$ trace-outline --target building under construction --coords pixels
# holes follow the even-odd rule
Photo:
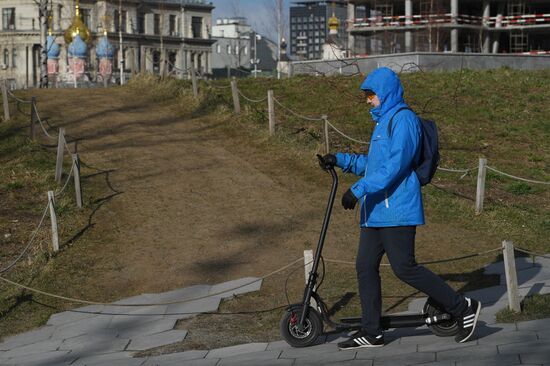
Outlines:
[[[379,0],[349,0],[347,23],[349,55],[369,55],[411,52],[460,52],[483,53],[521,53],[544,54],[550,53],[550,0]],[[358,18],[357,14],[367,14]]]

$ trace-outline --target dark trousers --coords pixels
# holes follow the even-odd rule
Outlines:
[[[447,312],[454,316],[459,316],[464,312],[467,306],[465,299],[448,285],[438,276],[424,267],[417,264],[415,258],[415,242],[416,226],[404,226],[400,227],[368,228],[361,228],[359,247],[356,262],[356,267],[362,310],[362,324],[363,330],[372,335],[379,335],[382,331],[380,323],[382,299],[381,294],[381,282],[379,272],[379,267],[383,254],[386,253],[393,271],[398,278],[413,287],[431,297],[444,307]]]

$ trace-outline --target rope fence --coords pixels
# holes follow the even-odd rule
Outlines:
[[[8,271],[16,265],[24,256],[27,252],[31,246],[38,233],[39,229],[41,228],[48,211],[49,207],[49,203],[45,208],[39,223],[33,232],[30,239],[25,247],[15,260],[14,260],[8,265],[0,270],[0,274],[6,273]]]
[[[4,107],[4,120],[10,120],[9,109],[6,111],[7,101],[10,99],[16,102],[18,106],[30,104],[30,114],[22,113],[30,118],[30,136],[32,140],[36,139],[35,132],[36,123],[38,124],[45,137],[52,140],[58,139],[55,175],[55,180],[60,184],[60,188],[54,191],[47,191],[48,202],[41,218],[29,241],[23,250],[14,261],[0,270],[0,274],[7,272],[15,266],[28,252],[36,238],[39,230],[43,225],[48,212],[51,220],[51,236],[53,253],[59,251],[59,240],[57,219],[55,209],[55,199],[61,197],[66,191],[71,181],[74,181],[76,204],[80,209],[82,206],[82,191],[80,181],[80,164],[78,154],[72,152],[66,141],[64,128],[59,128],[59,133],[55,134],[48,131],[46,124],[51,128],[47,120],[42,119],[38,110],[36,100],[34,96],[29,100],[25,100],[16,96],[9,90],[6,87],[5,81],[0,81],[0,86],[2,90],[2,95]],[[64,182],[61,186],[61,177],[62,175],[64,156],[66,152],[70,157],[71,165]]]

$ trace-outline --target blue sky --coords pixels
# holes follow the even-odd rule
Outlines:
[[[267,3],[273,3],[273,0],[211,0],[215,7],[216,7],[213,12],[213,21],[218,18],[229,17],[234,16],[234,8],[237,8],[241,14],[236,14],[246,17],[255,30],[264,35],[276,40],[276,35],[271,28],[270,24],[275,17],[275,15],[270,13]],[[283,8],[288,20],[288,11],[291,0],[284,0],[284,6]]]

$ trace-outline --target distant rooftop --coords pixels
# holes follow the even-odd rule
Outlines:
[[[244,26],[248,25],[246,17],[232,17],[230,18],[218,18],[216,21],[216,25],[226,25],[231,24],[240,25],[244,25]]]
[[[152,2],[168,4],[177,5],[194,5],[214,7],[211,1],[209,0],[146,0],[146,2]]]
[[[345,0],[294,0],[296,1],[292,1],[293,5],[305,5],[326,4],[330,5],[332,3],[345,4],[348,2]]]

